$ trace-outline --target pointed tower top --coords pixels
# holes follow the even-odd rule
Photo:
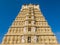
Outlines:
[[[39,7],[39,5],[38,4],[34,4],[30,3],[31,4],[25,4],[21,7],[24,8],[22,9],[32,7],[36,8],[40,10]]]
[[[29,3],[31,4],[23,4],[26,5],[36,5],[37,6],[39,4],[35,4]]]

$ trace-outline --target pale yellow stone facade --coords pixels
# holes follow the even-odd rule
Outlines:
[[[51,27],[50,27],[45,19],[45,18],[42,14],[40,8],[39,10],[39,5],[29,4],[27,5],[23,5],[21,10],[16,18],[9,29],[7,33],[4,37],[2,43],[2,45],[58,45],[57,39],[56,38],[51,29]]]

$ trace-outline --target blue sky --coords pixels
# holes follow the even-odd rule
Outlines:
[[[48,22],[48,23],[51,27],[53,32],[56,36],[59,43],[60,43],[60,0],[0,0],[0,43],[1,43],[4,36],[4,34],[6,34],[8,30],[8,29],[11,25],[13,21],[19,12],[21,8],[22,5],[25,4],[29,4],[30,3],[35,4],[39,4],[42,12]]]

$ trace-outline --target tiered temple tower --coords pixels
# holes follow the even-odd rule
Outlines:
[[[2,43],[2,45],[58,45],[58,44],[57,40],[55,36],[51,30],[51,29],[46,20],[45,19],[45,18],[42,14],[40,8],[39,10],[39,5],[30,4],[26,5],[27,4],[23,5],[21,10],[16,18],[9,29],[7,33],[4,37]]]

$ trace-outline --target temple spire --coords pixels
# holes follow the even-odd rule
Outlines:
[[[2,44],[5,45],[58,45],[58,44],[57,40],[50,27],[48,23],[44,17],[39,9],[39,6],[38,5],[34,5],[30,3],[29,5],[23,5],[20,12],[17,16],[12,24],[8,30],[8,31],[4,37],[2,41]],[[33,6],[34,6],[34,7],[33,8]]]

